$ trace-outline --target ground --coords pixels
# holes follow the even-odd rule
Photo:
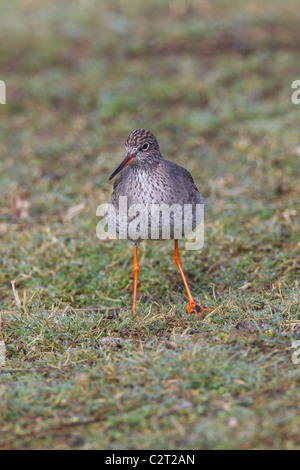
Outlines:
[[[292,81],[299,79],[300,10],[297,0],[246,3],[241,1],[106,1],[87,0],[58,2],[43,0],[1,1],[0,53],[2,58],[0,79],[6,81],[6,105],[0,105],[0,162],[1,338],[6,344],[6,360],[0,368],[0,449],[299,449],[300,366],[294,342],[300,339],[299,287],[299,155],[299,106],[291,103]],[[136,318],[131,314],[133,282],[133,249],[127,241],[99,240],[96,235],[97,207],[108,201],[112,188],[108,178],[124,156],[124,139],[134,128],[147,128],[156,134],[164,157],[188,168],[207,203],[204,247],[199,251],[186,250],[180,243],[183,267],[195,298],[212,310],[205,320],[186,313],[187,297],[174,261],[172,242],[146,242],[141,245],[138,312]],[[23,219],[17,206],[18,199],[31,205]]]

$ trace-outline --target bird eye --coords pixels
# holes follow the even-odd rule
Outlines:
[[[149,143],[147,143],[143,144],[144,145],[140,148],[144,151],[148,150],[149,146]]]

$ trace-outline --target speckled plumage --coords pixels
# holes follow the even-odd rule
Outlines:
[[[143,129],[138,129],[129,133],[125,141],[125,145],[126,149],[137,149],[145,143],[150,143],[152,152],[155,150],[159,152],[159,147],[158,142],[155,136],[149,130]]]
[[[109,225],[118,232],[120,237],[132,241],[134,245],[134,280],[133,313],[136,314],[137,291],[139,267],[137,251],[138,244],[144,239],[174,239],[174,258],[183,280],[188,296],[188,313],[196,312],[201,318],[204,311],[209,309],[202,307],[196,303],[190,291],[181,265],[178,244],[178,240],[195,228],[200,221],[198,209],[205,207],[203,198],[200,194],[189,172],[184,168],[163,158],[156,138],[149,130],[139,129],[130,133],[125,141],[126,155],[123,161],[111,175],[110,180],[118,174],[113,187],[113,192],[105,212],[105,216]],[[168,207],[169,213],[164,212],[163,206]],[[157,212],[151,210],[156,207],[160,208]],[[187,204],[190,209],[190,213],[186,212]],[[167,237],[165,231],[166,227],[169,231]],[[126,205],[121,207],[124,200]],[[136,230],[131,231],[132,225]],[[155,227],[156,232],[152,234]],[[189,222],[188,227],[185,222]]]
[[[204,200],[197,188],[190,173],[184,168],[171,161],[164,159],[160,151],[156,137],[150,131],[143,129],[139,129],[130,133],[126,139],[125,144],[127,154],[134,157],[133,161],[125,167],[117,177],[114,183],[112,195],[109,202],[116,211],[116,217],[110,214],[108,209],[105,214],[108,223],[119,232],[119,218],[118,209],[120,196],[127,196],[128,209],[132,204],[141,204],[144,206],[148,216],[148,225],[149,229],[146,237],[141,236],[139,239],[131,240],[135,243],[139,243],[143,238],[152,239],[158,239],[151,236],[151,223],[150,204],[166,204],[170,206],[174,204],[180,205],[181,209],[181,217],[183,218],[182,208],[186,204],[192,204],[192,228],[195,229],[196,223],[196,215],[195,210],[196,204],[204,204]],[[172,214],[170,224],[170,238],[174,239],[174,217],[177,216]],[[128,217],[128,223],[132,222],[135,217]],[[140,150],[144,145],[149,146],[147,150]],[[162,238],[160,221],[159,239]],[[182,228],[183,235],[185,234],[184,225]]]

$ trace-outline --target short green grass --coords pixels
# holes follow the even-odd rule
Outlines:
[[[239,1],[177,1],[123,2],[20,0],[1,2],[1,28],[0,33],[1,77],[7,85],[7,105],[0,105],[0,160],[1,339],[6,344],[6,361],[0,369],[0,449],[300,449],[299,429],[300,365],[292,363],[293,341],[300,339],[299,266],[299,154],[299,108],[291,102],[291,82],[300,78],[299,55],[299,6],[297,0],[246,3]],[[133,249],[126,241],[101,241],[96,238],[97,206],[108,201],[112,187],[107,178],[124,156],[123,141],[131,129],[147,127],[157,135],[164,156],[188,168],[207,202],[204,248],[199,252],[185,250],[181,242],[182,261],[193,295],[212,310],[204,321],[186,313],[187,298],[173,258],[171,242],[146,242],[141,245],[138,314],[132,317]],[[32,208],[28,219],[18,221],[10,203],[26,184]]]

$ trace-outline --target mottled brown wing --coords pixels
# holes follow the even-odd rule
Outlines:
[[[168,161],[168,165],[172,172],[174,172],[176,177],[179,175],[177,174],[181,174],[183,178],[192,183],[195,189],[199,192],[197,187],[194,182],[193,178],[189,172],[189,171],[184,168],[185,167],[180,166],[173,162],[166,160]]]

